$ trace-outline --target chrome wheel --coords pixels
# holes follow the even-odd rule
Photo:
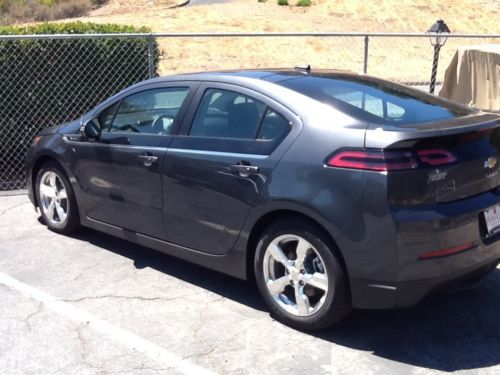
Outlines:
[[[60,177],[54,171],[47,171],[42,176],[40,180],[39,188],[40,206],[45,216],[50,223],[56,225],[60,225],[64,223],[67,218],[69,205],[66,189]]]
[[[324,262],[319,253],[310,242],[299,236],[290,234],[286,234],[275,238],[269,245],[265,251],[263,261],[263,270],[264,280],[268,291],[276,303],[285,311],[295,316],[308,317],[319,311],[325,302],[328,291],[328,274]]]

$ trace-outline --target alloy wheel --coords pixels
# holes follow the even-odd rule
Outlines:
[[[295,316],[308,317],[319,311],[325,302],[328,291],[328,274],[324,262],[319,253],[309,241],[297,235],[287,234],[276,237],[270,244],[265,251],[263,262],[263,274],[268,291],[276,303],[285,311]]]
[[[39,186],[40,200],[41,200],[40,205],[46,218],[53,224],[58,225],[62,224],[66,219],[68,215],[68,210],[69,206],[67,192],[65,187],[61,179],[55,171],[47,171],[42,175]]]

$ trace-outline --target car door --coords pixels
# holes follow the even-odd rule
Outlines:
[[[162,213],[163,204],[162,185],[162,171],[167,148],[178,128],[178,122],[183,116],[189,97],[191,84],[177,83],[132,93],[118,101],[100,113],[99,118],[103,131],[99,141],[80,144],[78,150],[76,170],[80,185],[85,194],[85,211],[88,218],[157,238],[165,238]]]
[[[179,135],[174,138],[168,149],[164,170],[165,225],[169,242],[210,254],[224,254],[232,249],[252,205],[263,191],[274,167],[286,148],[287,133],[299,123],[298,117],[278,103],[256,92],[234,85],[213,83],[200,85]]]

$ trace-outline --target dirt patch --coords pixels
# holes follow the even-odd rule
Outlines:
[[[173,2],[166,0],[128,2],[124,0],[111,0],[109,4],[81,19],[96,22],[108,22],[150,27],[155,32],[312,32],[316,31],[349,32],[425,32],[437,18],[444,18],[453,32],[476,33],[499,33],[500,15],[497,2],[466,0],[424,0],[404,1],[382,0],[370,4],[345,0],[317,0],[311,8],[287,7],[277,6],[273,0],[263,3],[252,0],[237,0],[226,3],[167,9]],[[160,74],[215,69],[292,66],[307,63],[314,67],[335,68],[361,71],[363,67],[363,38],[201,38],[191,39],[185,38],[173,39],[163,38],[159,40],[163,52],[160,69]],[[407,80],[427,80],[431,70],[432,48],[427,39],[406,38],[384,39],[377,38],[370,40],[369,73],[389,78]],[[443,49],[439,73],[441,77],[458,45],[491,42],[496,40],[461,40],[450,40]]]

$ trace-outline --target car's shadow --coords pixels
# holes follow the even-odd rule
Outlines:
[[[72,236],[73,238],[89,242],[101,248],[108,250],[132,260],[136,268],[140,269],[148,267],[208,290],[220,295],[261,311],[265,311],[266,307],[254,285],[251,283],[204,268],[188,262],[130,242],[90,229],[85,228]]]
[[[430,369],[446,371],[483,368],[500,364],[500,269],[496,269],[474,288],[430,297],[417,306],[409,309],[382,311],[355,311],[346,319],[330,330],[313,334],[317,337],[350,348],[371,352],[377,356],[402,363]],[[254,285],[189,263],[93,230],[84,230],[74,237],[133,260],[135,267],[139,268],[150,267],[258,310],[267,310]]]
[[[478,369],[500,364],[500,269],[496,269],[479,282],[475,287],[450,293],[433,295],[414,307],[402,310],[372,311],[358,310],[331,330],[318,334],[322,338],[343,346],[370,352],[374,355],[394,361],[430,369],[445,371],[454,371],[464,369]]]

